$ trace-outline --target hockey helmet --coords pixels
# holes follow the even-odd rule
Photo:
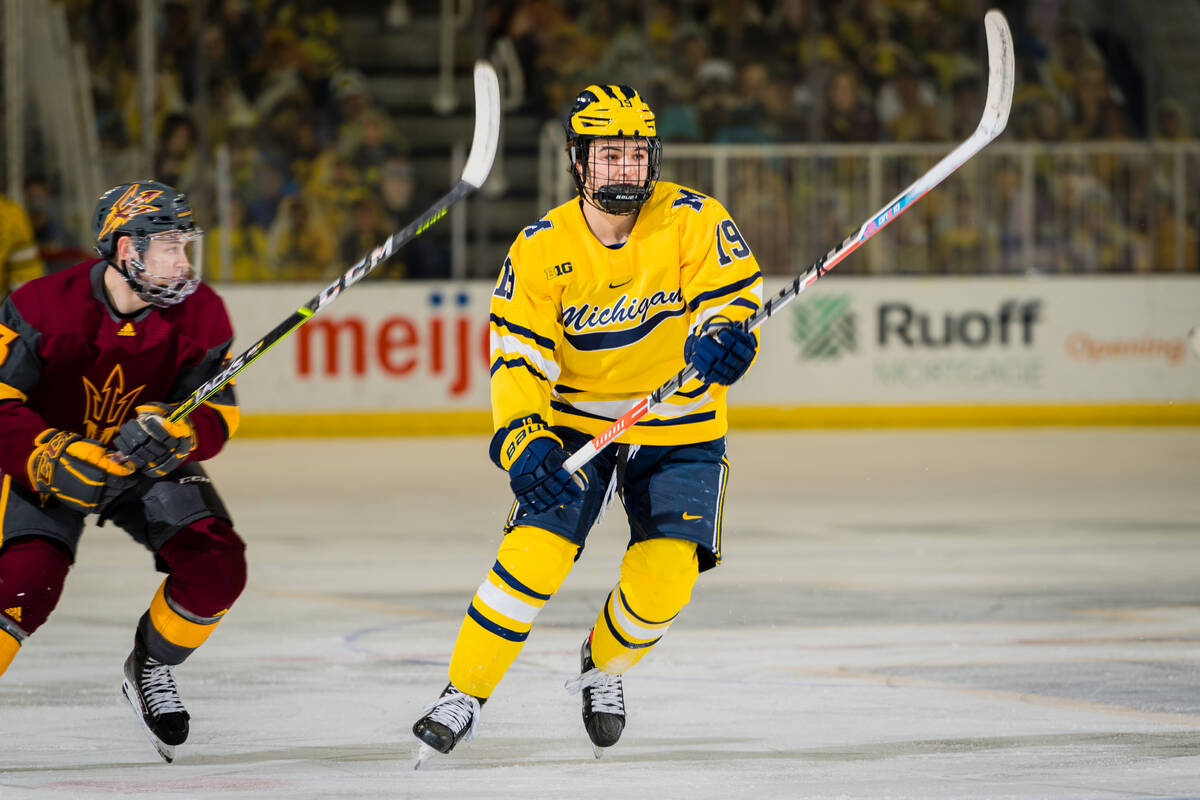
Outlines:
[[[576,98],[568,117],[566,137],[572,176],[581,197],[601,210],[612,214],[623,215],[636,213],[650,196],[658,179],[661,165],[661,142],[657,135],[654,113],[636,90],[626,85],[594,85],[587,86]],[[586,189],[591,158],[594,154],[592,145],[597,138],[616,138],[629,139],[647,145],[648,157],[646,177],[639,183],[618,183],[592,187],[590,194]]]
[[[200,257],[197,251],[191,259],[191,270],[187,275],[175,278],[153,275],[146,270],[145,259],[152,240],[164,240],[198,248],[203,232],[195,226],[190,205],[185,195],[168,185],[152,180],[144,180],[119,185],[105,192],[98,200],[93,221],[96,251],[119,271],[133,291],[144,301],[163,307],[177,304],[194,292],[199,282]],[[128,260],[117,259],[117,243],[121,236],[129,236],[132,240],[137,256]]]

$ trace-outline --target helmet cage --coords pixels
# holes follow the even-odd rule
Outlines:
[[[588,203],[607,213],[615,215],[628,215],[636,213],[651,195],[660,175],[662,149],[660,140],[655,136],[630,136],[608,137],[576,135],[572,138],[569,147],[572,165],[572,174],[579,195]],[[641,183],[614,183],[594,187],[590,194],[586,189],[589,171],[593,171],[594,141],[603,138],[619,138],[635,147],[644,145],[648,148],[647,176]]]
[[[140,232],[130,235],[137,256],[126,259],[119,259],[114,252],[112,262],[131,290],[142,300],[158,307],[166,307],[178,304],[195,292],[200,280],[200,272],[202,261],[202,243],[204,231],[194,228],[187,231],[166,231],[149,235]],[[189,259],[190,269],[184,276],[176,277],[157,275],[147,270],[145,260],[152,241],[193,245]]]

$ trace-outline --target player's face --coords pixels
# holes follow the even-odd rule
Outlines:
[[[616,184],[641,184],[647,180],[650,166],[650,148],[646,140],[616,137],[596,139],[590,148],[589,183],[591,189]]]
[[[192,273],[192,265],[196,263],[195,251],[198,246],[199,238],[196,234],[186,233],[173,234],[167,233],[151,237],[143,259],[144,273],[147,278],[168,285],[182,279],[188,278]]]

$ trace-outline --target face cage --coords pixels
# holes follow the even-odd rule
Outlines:
[[[142,300],[158,307],[168,307],[180,303],[193,293],[199,284],[203,254],[202,246],[204,231],[199,229],[188,231],[167,231],[149,236],[138,235],[132,236],[138,257],[118,262],[117,267],[130,289]],[[189,277],[174,279],[153,275],[147,272],[144,262],[151,240],[166,239],[194,245],[190,259]]]
[[[593,150],[592,145],[593,140],[600,137],[578,136],[569,144],[572,166],[572,175],[580,197],[603,212],[619,216],[635,214],[649,198],[659,178],[661,163],[661,141],[656,137],[635,136],[619,137],[636,143],[644,142],[648,145],[649,155],[647,178],[640,184],[618,183],[597,187],[590,196],[586,190],[588,168]]]

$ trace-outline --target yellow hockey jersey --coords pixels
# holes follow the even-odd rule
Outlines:
[[[577,198],[556,208],[518,234],[505,261],[490,303],[491,392],[494,427],[498,430],[531,416],[595,436],[685,366],[683,351],[687,335],[718,313],[735,321],[747,318],[762,305],[762,280],[757,261],[727,211],[715,199],[676,184],[660,181],[640,212],[630,237],[622,246],[606,247],[590,232]],[[693,380],[616,440],[620,442],[652,445],[679,444],[716,439],[727,432],[726,387]]]

